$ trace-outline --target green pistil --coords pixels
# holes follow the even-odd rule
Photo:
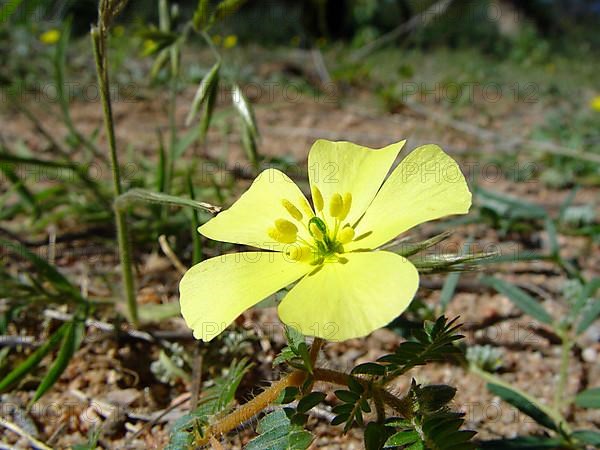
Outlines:
[[[335,254],[343,252],[343,247],[341,243],[336,240],[335,236],[331,237],[328,232],[327,226],[323,220],[317,217],[313,217],[309,222],[308,228],[311,235],[314,239],[318,256],[316,261],[318,262]]]

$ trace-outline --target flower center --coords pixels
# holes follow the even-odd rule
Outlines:
[[[347,217],[352,205],[352,196],[349,192],[344,194],[334,193],[329,200],[329,207],[326,212],[324,208],[325,204],[322,194],[317,187],[313,185],[312,190],[313,203],[317,214],[306,221],[300,209],[287,199],[282,200],[282,204],[290,216],[288,219],[281,218],[276,220],[273,226],[268,229],[268,235],[278,243],[289,244],[285,251],[290,258],[298,261],[302,260],[317,265],[329,261],[340,261],[340,255],[344,253],[344,245],[349,243],[355,238],[355,230],[350,224],[344,222]],[[309,233],[305,237],[299,236],[298,226],[293,222],[291,218]]]

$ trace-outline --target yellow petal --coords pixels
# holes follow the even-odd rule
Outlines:
[[[354,223],[364,212],[375,196],[401,148],[404,146],[405,140],[380,149],[372,149],[347,142],[335,142],[324,140],[318,140],[313,145],[309,153],[308,162],[309,178],[311,186],[318,186],[327,205],[335,193],[342,195],[348,192],[352,194],[352,206],[346,219],[350,223]]]
[[[181,311],[186,323],[193,330],[195,338],[209,341],[219,334],[244,311],[298,279],[314,267],[307,264],[294,261],[283,253],[269,252],[247,252],[229,254],[209,259],[194,266],[185,273],[180,283],[180,297]]]
[[[333,341],[337,341],[364,336],[392,321],[405,310],[411,301],[418,287],[419,277],[416,268],[406,259],[393,253],[381,251],[344,254],[345,263],[325,263],[322,267],[307,275],[286,295],[278,309],[281,320],[306,335],[312,335]]]
[[[314,215],[306,198],[295,183],[283,173],[275,169],[267,169],[260,174],[246,192],[228,209],[222,212],[202,226],[198,230],[201,234],[211,239],[226,242],[237,243],[270,250],[283,251],[286,246],[269,236],[269,230],[276,226],[276,221],[282,219],[294,221],[298,226],[298,235],[304,238],[308,238],[308,233],[298,220],[291,216],[285,205],[289,202],[304,214],[304,217],[310,217]]]
[[[362,248],[373,249],[393,239],[405,231],[421,223],[455,214],[467,214],[471,205],[471,194],[465,179],[457,163],[436,145],[425,145],[414,150],[403,160],[386,181],[356,228],[356,239],[345,247],[347,251]]]

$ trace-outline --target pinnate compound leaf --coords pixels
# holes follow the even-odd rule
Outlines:
[[[259,423],[256,431],[260,434],[246,445],[245,450],[304,450],[308,448],[314,439],[313,435],[298,425],[294,425],[283,409],[277,409],[264,417]]]

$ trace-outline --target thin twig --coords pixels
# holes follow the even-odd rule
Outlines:
[[[7,347],[28,346],[26,347],[34,346],[34,347],[39,345],[35,340],[34,336],[18,336],[4,335],[0,335],[0,347]]]
[[[85,322],[86,326],[96,328],[104,332],[113,334],[116,333],[122,333],[132,338],[142,340],[147,342],[156,343],[160,341],[179,340],[194,340],[193,335],[190,331],[184,330],[159,330],[148,332],[132,329],[124,329],[115,327],[113,324],[92,319],[87,319]],[[71,321],[74,315],[50,309],[46,309],[43,313],[45,317],[61,321]]]
[[[414,16],[406,22],[401,24],[386,34],[356,50],[350,59],[355,62],[364,58],[377,49],[395,40],[404,34],[412,31],[420,25],[426,25],[439,16],[445,13],[453,0],[440,0],[429,8],[423,12]]]
[[[178,407],[182,405],[189,400],[190,400],[191,394],[184,396],[176,402],[172,404],[163,410],[155,417],[149,421],[135,433],[130,437],[126,439],[124,446],[126,447],[134,440],[138,437],[145,431],[149,429],[161,420],[165,416],[170,412]]]
[[[29,434],[23,429],[17,425],[4,419],[0,418],[0,426],[2,426],[17,434],[31,442],[33,445],[35,447],[42,450],[53,450],[45,444]]]
[[[191,388],[190,409],[191,411],[195,410],[198,404],[202,382],[202,377],[203,357],[200,351],[200,347],[201,343],[197,342],[195,347],[193,359],[192,370],[192,383]]]
[[[186,267],[172,250],[165,235],[160,235],[158,239],[161,248],[163,252],[171,262],[181,275],[182,275],[187,271]]]
[[[147,332],[136,330],[126,330],[118,329],[112,324],[91,319],[87,319],[85,322],[86,326],[93,327],[105,332],[110,333],[120,332],[128,335],[133,338],[155,343],[159,339]],[[62,321],[69,321],[73,319],[73,315],[50,309],[46,309],[43,314],[46,317]]]
[[[314,48],[311,50],[311,54],[316,71],[321,81],[321,84],[326,86],[332,83],[332,79],[326,66],[321,50],[318,48]]]

